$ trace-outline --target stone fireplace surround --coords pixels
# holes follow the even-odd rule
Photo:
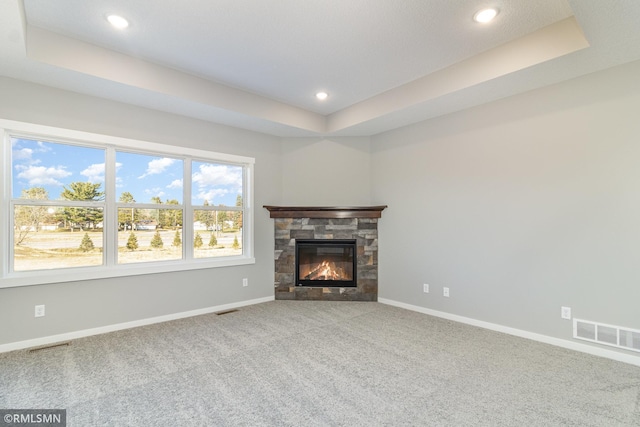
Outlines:
[[[378,289],[378,239],[377,222],[386,206],[354,207],[315,207],[265,206],[274,220],[275,240],[275,300],[316,300],[339,301],[377,301]],[[295,286],[295,239],[355,239],[357,251],[357,286],[352,288]]]

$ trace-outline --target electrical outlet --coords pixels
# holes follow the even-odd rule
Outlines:
[[[571,308],[562,306],[561,309],[561,318],[564,319],[571,319]]]
[[[443,296],[445,297],[449,297],[449,288],[447,287],[443,287]]]
[[[248,278],[243,278],[242,281],[243,287],[247,287],[248,285]]]
[[[45,315],[45,305],[36,305],[35,308],[35,317],[44,317]]]
[[[429,284],[423,284],[423,292],[425,293],[429,293]]]

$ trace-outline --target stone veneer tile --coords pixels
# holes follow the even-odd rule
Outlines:
[[[313,239],[314,237],[314,230],[291,230],[291,238],[294,239]]]
[[[350,301],[377,301],[378,278],[377,271],[378,250],[377,231],[377,218],[335,218],[331,219],[289,218],[275,218],[275,299],[280,300],[318,300],[337,301],[341,300]],[[355,239],[357,247],[357,286],[352,288],[322,287],[302,287],[294,285],[295,273],[295,239]]]

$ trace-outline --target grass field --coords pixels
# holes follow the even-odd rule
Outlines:
[[[87,232],[94,245],[94,249],[86,252],[79,248],[85,233],[84,231],[44,231],[30,233],[26,239],[19,245],[14,247],[14,271],[25,271],[102,265],[103,261],[102,249],[103,245],[103,234],[101,230]],[[131,231],[118,232],[118,264],[124,264],[142,262],[173,260],[178,260],[182,258],[182,246],[176,247],[172,245],[175,235],[175,230],[159,230],[163,243],[163,248],[152,248],[150,243],[156,231],[135,231],[139,248],[132,251],[126,248],[127,241]],[[200,233],[203,241],[203,247],[194,250],[194,258],[202,258],[237,255],[242,254],[242,248],[236,249],[232,247],[235,235],[241,243],[242,237],[240,232],[220,232],[217,238],[218,244],[213,248],[208,246],[210,235],[209,231]]]

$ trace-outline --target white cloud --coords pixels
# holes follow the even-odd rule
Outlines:
[[[167,158],[163,158],[159,159],[155,159],[149,162],[146,172],[138,178],[144,178],[150,175],[161,174],[171,165],[177,161],[175,159]]]
[[[223,197],[228,194],[229,194],[229,190],[225,189],[211,189],[207,191],[202,191],[197,194],[196,198],[203,201],[207,200],[206,201],[211,204],[215,204],[215,200],[219,197]]]
[[[116,188],[122,188],[124,185],[122,178],[118,176],[116,176]],[[122,164],[123,163],[116,163],[116,172],[121,168]]]
[[[38,151],[41,152],[48,152],[52,150],[51,146],[49,144],[51,143],[47,143],[43,141],[37,141],[37,142],[39,149]]]
[[[88,181],[92,183],[104,182],[105,164],[101,163],[99,164],[92,164],[87,168],[80,172],[81,175],[86,176]]]
[[[178,188],[183,188],[183,181],[182,179],[178,179],[173,181],[166,187],[171,189]]]
[[[13,150],[12,156],[14,161],[17,160],[31,160],[34,150],[33,150],[29,148],[21,148],[23,149],[19,149]]]
[[[151,197],[157,197],[162,199],[163,195],[164,197],[166,193],[160,188],[154,188],[150,189],[147,189],[144,191],[146,195],[148,195]]]
[[[17,178],[26,180],[30,186],[47,185],[53,185],[62,186],[63,184],[58,180],[69,176],[73,174],[67,171],[62,167],[27,166],[29,167],[21,167],[22,172],[18,173]]]
[[[227,186],[232,185],[238,188],[242,187],[242,168],[238,167],[232,167],[225,165],[204,164],[199,166],[199,171],[193,174],[193,182],[198,184],[200,188],[213,185],[220,186],[222,185]]]

